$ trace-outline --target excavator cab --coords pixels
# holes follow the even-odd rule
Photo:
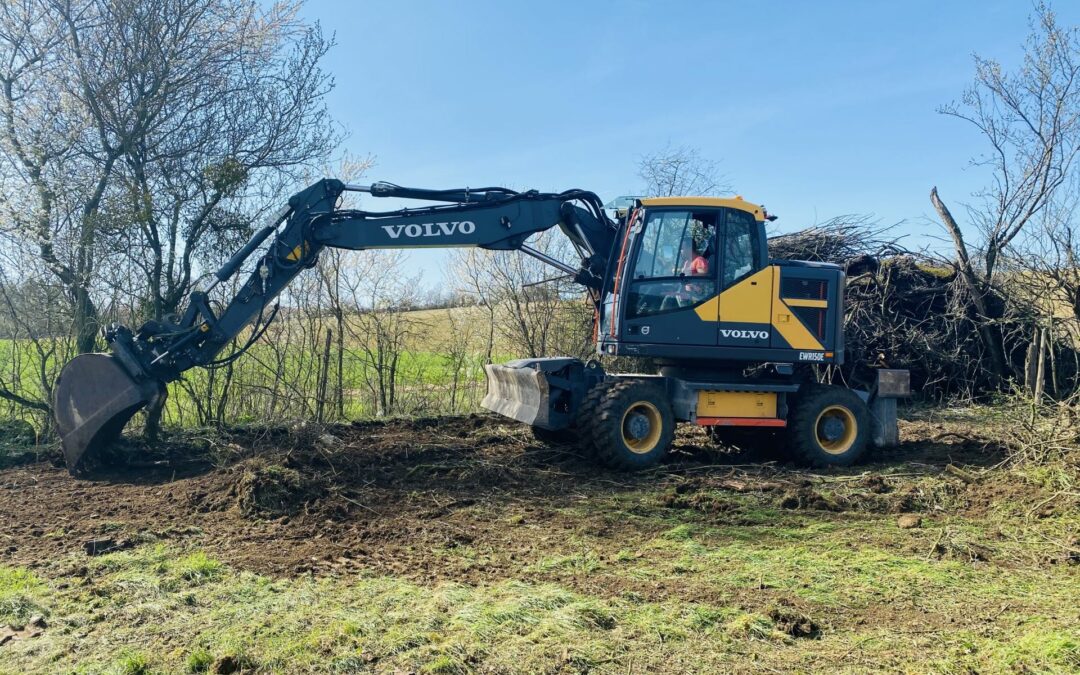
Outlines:
[[[843,346],[842,321],[843,271],[834,265],[769,260],[764,224],[769,217],[764,208],[741,199],[669,197],[639,200],[627,217],[619,255],[610,276],[612,283],[603,296],[597,347],[601,354],[637,356],[709,363],[711,368],[739,367],[747,362],[829,363],[842,361]]]

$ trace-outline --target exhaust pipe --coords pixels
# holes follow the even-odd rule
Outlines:
[[[164,384],[154,380],[137,380],[129,374],[115,356],[100,353],[78,355],[63,367],[54,391],[54,418],[60,435],[67,468],[73,475],[83,473],[94,466],[105,448],[119,437],[125,425],[137,411],[154,402],[165,393]]]

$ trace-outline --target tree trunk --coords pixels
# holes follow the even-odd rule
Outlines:
[[[931,201],[943,224],[953,240],[960,275],[969,291],[976,312],[975,321],[980,338],[990,357],[991,369],[998,381],[1002,385],[1007,377],[1008,369],[1000,336],[990,323],[991,318],[987,307],[985,290],[972,265],[960,228],[947,207],[938,195],[937,188],[933,187],[930,194]]]
[[[326,404],[327,388],[329,376],[329,372],[332,338],[333,330],[327,329],[325,338],[323,351],[317,385],[316,417],[316,421],[320,423],[324,422],[324,413]]]
[[[335,395],[336,411],[336,416],[339,421],[345,419],[344,403],[344,319],[342,310],[339,306],[335,311],[338,331],[337,334],[337,343],[336,366],[337,364]]]
[[[1057,368],[1054,343],[1054,326],[1053,317],[1050,317],[1047,332],[1047,354],[1049,363],[1050,379],[1050,396],[1056,398],[1060,391],[1058,383]]]
[[[144,428],[144,437],[148,443],[155,443],[160,439],[161,422],[165,405],[167,398],[167,393],[163,393],[154,403],[147,408],[146,417],[146,422]]]
[[[226,408],[230,398],[230,392],[233,382],[235,362],[229,362],[225,368],[224,380],[222,384],[221,393],[218,399],[216,415],[215,416],[215,425],[221,427],[224,423]]]
[[[1026,393],[1030,395],[1035,392],[1037,379],[1037,363],[1039,356],[1038,350],[1040,341],[1040,329],[1036,326],[1033,330],[1032,338],[1026,350],[1024,368],[1024,389]]]
[[[72,289],[74,297],[74,318],[76,341],[76,350],[78,354],[89,353],[95,351],[100,324],[96,309],[85,288],[76,287]]]

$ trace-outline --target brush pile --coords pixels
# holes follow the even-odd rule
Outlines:
[[[846,357],[838,375],[851,386],[869,387],[874,381],[874,368],[904,368],[911,371],[913,393],[932,398],[973,397],[994,390],[998,385],[986,365],[987,361],[975,324],[971,320],[974,311],[953,264],[943,259],[902,249],[886,229],[865,217],[848,216],[768,240],[770,257],[833,263],[843,266],[848,274],[845,301]],[[1030,318],[1018,304],[1001,297],[994,298],[995,312],[999,313],[996,329],[1003,332],[1011,366],[1022,369],[1026,339],[1029,335]]]

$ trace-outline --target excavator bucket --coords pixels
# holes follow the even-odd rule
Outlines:
[[[67,467],[73,473],[79,473],[95,463],[102,450],[118,437],[125,425],[138,410],[155,400],[162,392],[162,386],[156,382],[136,382],[113,355],[94,353],[77,356],[64,366],[56,385],[54,396],[54,414],[61,439]]]

